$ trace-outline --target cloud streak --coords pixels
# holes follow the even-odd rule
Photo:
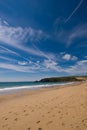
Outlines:
[[[71,44],[73,40],[79,38],[79,39],[83,38],[87,38],[87,23],[80,25],[75,27],[69,34],[68,37],[68,42],[67,40],[68,44]]]
[[[62,28],[62,30],[55,31],[57,32],[55,33],[54,31],[54,37],[55,35],[54,39],[55,37],[54,41],[55,40],[65,43],[67,46],[73,43],[74,40],[82,39],[86,38],[84,39],[87,39],[87,22],[82,24],[77,25],[68,31],[66,29]]]
[[[73,11],[72,12],[65,21],[66,24],[77,11],[80,7],[82,4],[84,0],[80,0],[80,1]]]
[[[0,27],[0,41],[11,45],[13,46],[17,46],[18,44],[22,42],[23,44],[23,42],[27,42],[29,39],[30,42],[34,42],[39,41],[42,39],[46,38],[44,33],[42,32],[44,31],[34,29],[30,27],[28,28],[23,28],[19,26],[20,27],[12,27],[4,25],[1,24]]]
[[[63,73],[62,72],[70,75],[81,74],[87,74],[86,67],[87,69],[87,60],[85,60],[77,61],[75,65],[66,67],[61,67],[57,62],[48,60],[44,60],[41,64],[40,62],[35,63],[33,62],[25,64],[27,63],[24,61],[17,64],[5,63],[0,63],[0,68],[7,70],[19,72],[30,73],[37,73],[38,71],[41,72],[56,72],[61,73],[59,72]]]
[[[87,60],[80,60],[82,61],[77,61],[75,65],[71,66],[70,67],[65,69],[65,73],[66,71],[67,73],[75,75],[76,74],[87,74],[87,68],[86,70],[87,66]]]
[[[8,54],[13,54],[18,56],[19,54],[16,52],[12,50],[0,45],[0,53],[8,53],[6,54],[10,53]]]
[[[59,55],[61,59],[61,62],[66,62],[66,63],[70,61],[71,60],[73,61],[74,59],[74,65],[68,65],[67,67],[63,66],[61,66],[60,61],[59,63],[57,59],[51,59],[53,58],[48,59],[38,60],[32,61],[34,60],[27,60],[27,61],[23,59],[19,60],[16,59],[16,60],[10,57],[8,57],[0,56],[0,69],[2,69],[14,72],[17,71],[15,72],[31,73],[38,73],[38,71],[41,72],[50,72],[65,73],[70,75],[81,74],[85,74],[87,73],[86,69],[87,71],[86,67],[87,69],[87,60],[82,60],[78,61],[78,58],[75,56],[73,56],[67,53],[63,53],[65,54],[60,55],[62,54]],[[62,60],[64,59],[65,61]]]
[[[40,42],[41,40],[45,40],[50,36],[44,32],[40,29],[36,29],[29,27],[27,27],[23,28],[19,26],[20,27],[11,27],[8,23],[8,26],[6,22],[2,22],[4,21],[1,19],[0,20],[0,41],[2,46],[6,45],[12,47],[17,48],[15,49],[20,49],[20,50],[32,55],[35,55],[41,57],[50,58],[49,56],[34,46],[35,47],[29,47],[29,45],[26,47],[25,45],[28,41],[28,44],[32,43],[30,44],[32,44]]]

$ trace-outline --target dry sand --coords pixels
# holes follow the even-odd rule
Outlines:
[[[23,92],[6,96],[0,96],[0,130],[87,130],[87,83],[82,83],[80,84],[68,87],[64,87],[59,89],[57,88],[51,88],[47,89],[47,88],[39,90]]]

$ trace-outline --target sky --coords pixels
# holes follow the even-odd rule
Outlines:
[[[62,0],[0,0],[0,81],[32,81],[47,77],[54,77],[74,75],[87,75],[87,0],[66,0],[68,1]]]

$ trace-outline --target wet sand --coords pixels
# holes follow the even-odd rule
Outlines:
[[[0,98],[0,130],[87,130],[87,83],[79,83],[81,84],[71,85],[67,87],[61,87],[58,89],[57,87],[51,88],[46,88],[38,90],[29,91],[21,92],[16,94],[6,95],[1,95]]]

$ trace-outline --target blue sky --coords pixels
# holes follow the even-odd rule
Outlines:
[[[37,80],[46,77],[60,76],[77,75],[86,75],[87,73],[87,1],[85,0],[75,0],[71,1],[69,0],[68,1],[62,0],[42,0],[44,1],[38,0],[17,0],[19,1],[13,0],[0,0],[0,81],[26,81]]]

